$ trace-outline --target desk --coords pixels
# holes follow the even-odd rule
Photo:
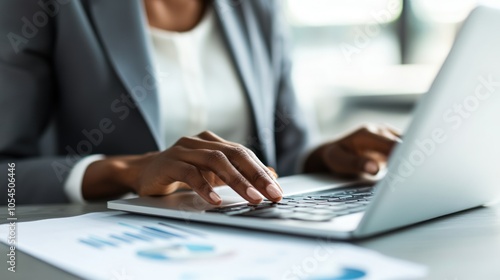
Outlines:
[[[426,279],[453,280],[472,279],[500,279],[500,204],[493,206],[471,210],[432,221],[423,224],[354,243],[360,246],[380,252],[387,255],[419,263],[428,266],[430,273]],[[0,269],[0,279],[79,279],[69,274],[21,252],[17,250],[17,273],[12,273],[7,271],[5,262]],[[19,222],[61,217],[67,217],[86,213],[106,210],[106,206],[103,204],[75,205],[27,206],[18,206],[17,215]],[[4,223],[6,219],[6,207],[0,207],[0,222]],[[0,255],[7,256],[7,246],[0,244]],[[18,238],[22,238],[23,232],[18,232]]]
[[[425,279],[449,280],[482,279],[500,279],[500,204],[492,207],[480,208],[464,212],[366,240],[355,242],[356,245],[377,251],[386,255],[426,265],[429,269],[429,276]],[[389,122],[402,129],[406,127],[410,119],[411,106],[381,108],[344,102],[325,95],[324,100],[318,104],[326,104],[329,114],[321,117],[320,128],[324,139],[330,139],[367,121],[378,123]],[[17,250],[17,273],[7,272],[7,266],[5,262],[0,266],[0,279],[79,279],[71,275]],[[18,206],[16,211],[19,221],[30,221],[42,219],[73,216],[93,212],[107,210],[104,202],[100,204],[78,205]],[[6,207],[0,207],[0,223],[4,223],[6,219]],[[7,255],[7,246],[0,243],[0,256]],[[337,110],[330,109],[331,104],[337,104]],[[18,232],[18,238],[22,238],[23,232]],[[0,258],[0,260],[6,260],[5,256]]]

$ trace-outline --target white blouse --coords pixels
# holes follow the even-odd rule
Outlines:
[[[183,136],[193,136],[205,130],[209,130],[227,140],[240,143],[244,143],[250,132],[249,107],[236,71],[229,54],[223,43],[222,37],[216,25],[216,19],[212,10],[208,10],[198,25],[193,29],[187,32],[172,32],[152,27],[150,29],[154,52],[153,60],[157,71],[160,84],[158,93],[162,128],[162,135],[168,148]]]
[[[209,130],[227,140],[244,144],[250,133],[250,117],[249,106],[235,68],[227,49],[224,45],[222,36],[216,25],[216,19],[213,11],[208,9],[200,23],[193,29],[186,32],[172,32],[150,27],[149,32],[153,48],[153,59],[156,70],[158,80],[158,97],[160,112],[161,135],[167,147],[171,146],[180,138],[184,136],[193,136],[205,130]],[[64,185],[65,193],[72,202],[84,202],[81,191],[82,180],[87,168],[92,162],[102,159],[105,155],[91,155],[79,161],[72,169]]]

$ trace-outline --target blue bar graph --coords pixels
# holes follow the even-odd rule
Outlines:
[[[131,244],[137,242],[144,242],[149,243],[158,240],[186,239],[188,236],[173,232],[166,228],[176,229],[181,232],[183,228],[171,227],[167,224],[161,222],[154,225],[135,225],[121,222],[117,225],[123,226],[124,230],[117,233],[111,233],[104,236],[93,235],[77,240],[82,244],[97,249],[114,248],[127,244]],[[186,234],[191,232],[184,230]]]
[[[123,242],[128,243],[133,243],[131,242],[133,241],[128,238],[121,236],[119,236],[111,234],[110,237]]]
[[[98,249],[102,247],[102,245],[98,243],[93,242],[88,240],[83,239],[79,239],[79,243],[80,242],[84,244]]]
[[[218,251],[214,246],[205,244],[199,244],[187,243],[185,244],[180,243],[172,244],[168,246],[138,250],[137,255],[143,258],[153,260],[181,260],[205,258],[212,258],[220,255],[225,252]]]
[[[367,272],[361,269],[347,267],[343,267],[341,272],[340,275],[334,275],[326,276],[314,277],[310,279],[313,280],[350,280],[361,279],[365,278],[366,275],[367,277]]]
[[[94,250],[114,250],[128,246],[134,246],[136,254],[141,260],[152,261],[174,261],[200,259],[207,259],[229,255],[233,251],[223,246],[215,246],[207,241],[207,235],[203,232],[177,225],[173,225],[163,222],[158,222],[142,223],[135,221],[129,222],[117,222],[111,229],[104,232],[98,230],[92,234],[88,234],[77,240],[80,244]]]
[[[95,243],[107,245],[108,246],[117,247],[117,244],[113,243],[115,242],[105,240],[105,239],[100,238],[95,236],[91,236],[90,238],[89,236],[89,239],[95,242]]]

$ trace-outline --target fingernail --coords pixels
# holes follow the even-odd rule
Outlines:
[[[378,171],[378,166],[375,162],[371,161],[367,161],[369,162],[366,162],[364,168],[365,172],[372,174],[376,174]]]
[[[218,194],[214,192],[210,192],[209,196],[210,198],[214,203],[219,204],[222,200]]]
[[[255,188],[251,187],[248,187],[246,193],[252,200],[262,200],[263,197],[261,195]]]
[[[277,199],[282,197],[282,193],[278,188],[278,187],[272,184],[269,184],[266,188],[266,190],[270,197],[274,199]]]

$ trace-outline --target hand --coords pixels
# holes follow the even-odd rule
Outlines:
[[[329,172],[345,176],[356,177],[365,174],[376,175],[384,164],[385,165],[388,157],[396,144],[402,142],[400,133],[387,126],[377,125],[367,125],[336,141],[324,144],[314,151],[309,157],[306,162],[305,169],[306,172]]]
[[[194,137],[183,137],[167,150],[138,156],[111,157],[91,164],[87,169],[84,179],[82,191],[86,199],[102,198],[132,190],[140,196],[161,195],[170,194],[181,188],[190,188],[196,192],[209,203],[217,205],[222,202],[221,198],[214,192],[213,187],[225,183],[235,190],[238,194],[251,203],[260,203],[263,199],[262,195],[272,201],[280,201],[282,197],[282,189],[276,181],[276,175],[258,159],[252,151],[241,145],[224,140],[210,132],[204,132]]]

